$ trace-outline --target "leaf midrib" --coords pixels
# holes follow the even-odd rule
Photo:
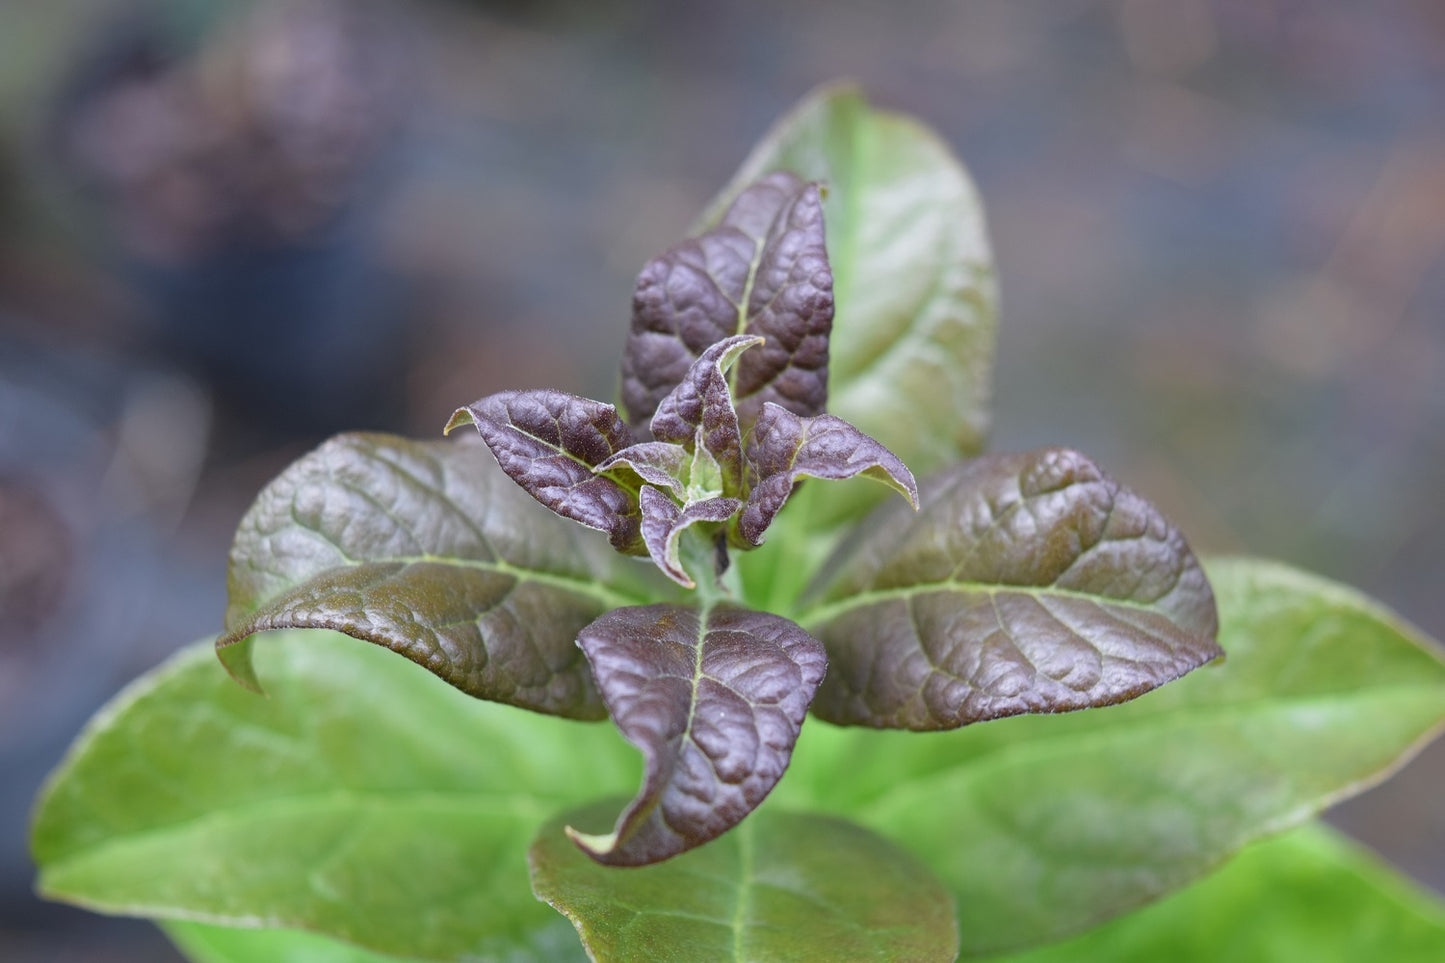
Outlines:
[[[1028,595],[1074,599],[1100,605],[1111,605],[1168,617],[1158,606],[1158,602],[1143,602],[1048,586],[1015,585],[951,579],[885,589],[865,590],[836,601],[820,603],[793,615],[794,620],[806,626],[814,626],[856,609],[884,602],[909,599],[917,595],[941,592],[975,593],[993,596],[999,593],[1016,593]]]

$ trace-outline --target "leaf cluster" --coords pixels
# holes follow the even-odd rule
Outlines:
[[[616,406],[550,389],[500,392],[459,408],[446,429],[474,425],[478,436],[423,443],[384,435],[341,435],[294,463],[259,495],[233,542],[225,630],[214,646],[231,676],[270,700],[233,685],[197,647],[137,683],[93,722],[44,792],[33,839],[44,892],[102,909],[157,916],[196,959],[565,959],[580,952],[567,917],[593,959],[947,959],[1015,952],[1080,932],[1191,883],[1245,845],[1379,779],[1445,722],[1445,667],[1427,639],[1351,592],[1275,566],[1241,560],[1202,565],[1167,518],[1076,450],[983,454],[996,301],[977,198],[950,152],[915,120],[869,107],[855,91],[830,87],[809,98],[770,133],[684,241],[647,264],[637,281]],[[1310,830],[1252,854],[1257,872],[1295,887],[1316,866],[1335,868],[1358,913],[1411,918],[1400,946],[1445,947],[1445,919],[1330,838]],[[1244,911],[1250,877],[1222,876],[1067,944],[1077,960],[1205,951],[1170,921]],[[1281,899],[1274,926],[1300,926],[1300,900]],[[862,476],[884,485],[820,485]]]

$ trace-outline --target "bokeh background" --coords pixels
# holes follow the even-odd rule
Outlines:
[[[126,680],[220,624],[228,537],[253,493],[287,462],[333,430],[376,427],[432,437],[455,406],[500,388],[554,386],[607,397],[637,269],[675,238],[776,116],[819,82],[856,78],[876,102],[925,117],[970,165],[988,207],[1003,293],[994,448],[1077,445],[1164,508],[1200,550],[1270,555],[1363,587],[1439,638],[1445,627],[1445,5],[1429,0],[1038,0],[671,3],[660,0],[150,0],[0,0],[0,818],[0,959],[168,961],[175,953],[147,925],[102,919],[34,899],[24,837],[29,799],[85,718]],[[1332,816],[1421,880],[1445,889],[1445,747],[1436,746],[1388,785]]]

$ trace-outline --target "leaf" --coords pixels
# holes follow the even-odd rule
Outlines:
[[[761,335],[767,343],[740,358],[732,380],[739,416],[745,431],[765,401],[772,401],[804,415],[823,412],[827,400],[829,335],[833,314],[832,279],[825,250],[822,208],[818,187],[780,171],[738,190],[709,230],[679,244],[648,264],[637,278],[631,325],[623,358],[621,398],[631,424],[640,428],[709,346],[737,335]]]
[[[612,479],[595,473],[594,468],[632,443],[632,435],[613,406],[553,390],[506,391],[486,397],[456,411],[444,431],[472,422],[508,476],[538,501],[557,514],[609,535],[612,546],[621,552],[637,554],[641,551],[636,495]]]
[[[412,963],[417,959],[378,953],[311,933],[294,930],[224,927],[188,922],[175,921],[162,924],[162,928],[187,958],[195,963]]]
[[[983,456],[932,479],[923,487],[923,510],[911,518],[895,510],[880,510],[834,558],[824,604],[802,617],[824,643],[834,667],[813,708],[816,714],[832,722],[925,730],[944,729],[1020,713],[1066,711],[1127,701],[1219,656],[1214,600],[1203,571],[1181,536],[1148,502],[1111,480],[1083,455],[1067,449],[1043,449],[1031,453]]]
[[[1105,925],[1067,942],[997,960],[1001,963],[1152,963],[1156,961],[1271,960],[1349,961],[1388,960],[1397,963],[1436,963],[1445,958],[1445,905],[1378,862],[1376,858],[1322,824],[1310,824],[1281,837],[1250,846],[1217,873],[1158,904]]]
[[[542,513],[506,477],[480,443],[450,442],[417,443],[386,435],[342,435],[298,460],[262,491],[240,524],[231,553],[226,633],[216,643],[221,660],[241,682],[259,687],[248,660],[251,634],[281,628],[329,628],[397,651],[470,695],[555,714],[598,720],[605,712],[584,660],[574,643],[577,631],[611,607],[647,599],[650,593],[638,567],[606,550],[575,526]]]
[[[953,960],[957,951],[957,933],[948,894],[916,859],[884,839],[853,824],[828,817],[782,813],[770,809],[758,813],[717,842],[659,865],[621,872],[595,864],[563,840],[559,825],[606,820],[606,804],[567,814],[542,829],[529,854],[534,892],[572,920],[592,956],[597,960],[824,961],[847,960]]]
[[[741,504],[737,499],[719,497],[691,504],[681,508],[659,490],[649,486],[642,489],[641,502],[643,511],[642,534],[652,559],[663,572],[681,585],[691,590],[696,584],[682,566],[679,554],[679,538],[686,529],[697,522],[724,522],[737,512]]]
[[[918,505],[918,489],[910,470],[886,448],[842,419],[827,414],[804,419],[772,403],[765,405],[748,440],[749,497],[738,523],[739,534],[748,545],[761,545],[764,533],[788,499],[796,483],[805,477],[839,480],[861,475],[883,482],[906,497],[915,510]]]
[[[1209,566],[1222,617],[1219,640],[1229,659],[1122,706],[1076,714],[1025,716],[931,736],[808,724],[778,803],[841,813],[899,841],[927,861],[955,896],[965,956],[978,956],[1047,943],[1122,914],[1199,878],[1250,841],[1298,823],[1324,807],[1362,791],[1391,773],[1445,726],[1445,666],[1438,651],[1419,632],[1351,589],[1273,564],[1241,559]]]
[[[677,605],[620,608],[604,615],[582,631],[577,641],[587,655],[610,715],[625,737],[643,752],[646,773],[641,788],[607,835],[591,835],[568,830],[579,846],[599,862],[623,867],[656,863],[715,838],[737,824],[765,798],[786,770],[804,715],[827,665],[822,646],[795,624],[775,615],[721,606],[702,611]]]
[[[830,347],[828,410],[883,442],[921,477],[982,449],[988,426],[998,296],[980,201],[966,171],[935,133],[915,118],[870,107],[859,91],[851,86],[826,86],[809,95],[770,130],[696,224],[695,232],[712,228],[750,183],[776,170],[825,185],[827,237],[837,307]],[[858,516],[880,498],[866,486],[820,495],[815,522],[835,522]],[[799,414],[818,414],[785,405]]]
[[[670,490],[679,498],[685,498],[687,488],[686,481],[692,456],[682,445],[653,441],[634,444],[616,453],[597,465],[595,471],[602,473],[614,472],[624,466],[635,472],[641,481],[647,484]]]
[[[102,911],[226,925],[305,929],[382,952],[423,959],[502,958],[534,950],[556,917],[527,892],[525,848],[545,817],[596,792],[625,793],[636,777],[634,754],[609,726],[582,725],[472,699],[386,652],[325,632],[260,639],[256,659],[270,681],[271,697],[263,700],[233,684],[215,663],[208,645],[194,645],[134,684],[95,717],[50,780],[37,805],[32,840],[42,894]]]
[[[316,934],[295,930],[224,927],[191,922],[167,921],[160,925],[185,956],[196,963],[417,963],[418,958],[379,953]],[[526,961],[545,961],[549,963],[587,963],[588,957],[570,923],[558,914],[551,914],[548,923],[529,934],[526,941],[508,949],[510,955],[502,958],[522,963]]]
[[[743,452],[738,417],[725,373],[747,349],[763,344],[764,338],[750,335],[741,335],[723,339],[705,350],[678,385],[659,404],[650,424],[653,435],[661,441],[681,445],[691,452],[701,447],[714,458],[723,478],[722,494],[737,495],[742,492]]]

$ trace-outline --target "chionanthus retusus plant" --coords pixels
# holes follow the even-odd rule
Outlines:
[[[86,731],[41,798],[33,841],[45,893],[104,909],[155,916],[196,959],[568,959],[953,959],[1020,951],[1089,929],[1203,875],[1251,840],[1293,824],[1387,772],[1445,721],[1445,668],[1427,640],[1355,594],[1282,567],[1241,560],[1202,566],[1169,521],[1074,450],[982,455],[995,299],[977,204],[963,171],[926,128],[832,87],[810,97],[768,136],[685,241],[648,264],[638,278],[617,406],[549,389],[501,391],[458,409],[446,430],[472,424],[480,436],[425,442],[362,433],[337,437],[294,464],[262,492],[235,536],[220,661],[250,689],[266,677],[271,700],[242,691],[195,649],[137,684]],[[1321,899],[1353,907],[1308,930],[1338,937],[1367,914],[1410,915],[1370,952],[1399,959],[1445,947],[1445,913],[1414,893],[1406,901],[1324,830],[1307,829],[1250,852],[1243,869],[1062,944],[1059,959],[1220,958],[1219,948],[1178,919],[1231,918],[1263,940],[1235,948],[1248,958]],[[291,629],[330,629],[398,652],[461,691],[453,692],[370,647]],[[1257,879],[1273,881],[1280,913],[1256,906]],[[643,759],[638,789],[634,754],[607,728],[576,723],[607,718]]]

